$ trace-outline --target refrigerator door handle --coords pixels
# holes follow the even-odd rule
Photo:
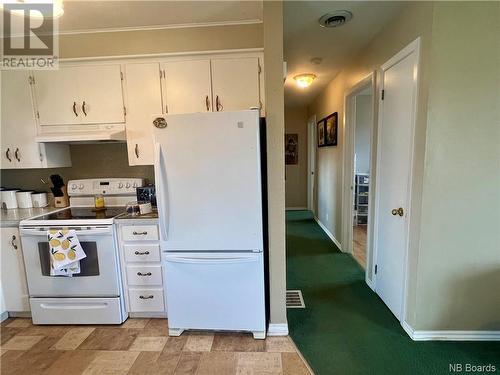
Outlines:
[[[163,178],[163,169],[161,144],[159,143],[155,143],[154,173],[155,177],[155,186],[159,220],[160,234],[160,238],[162,241],[166,241],[168,237],[167,229],[168,223],[168,194],[165,193],[163,184],[167,185],[166,184],[166,179]]]
[[[196,264],[226,264],[245,263],[249,263],[259,261],[259,257],[231,257],[209,258],[204,258],[182,257],[170,257],[172,258],[167,258],[167,262],[175,263]]]

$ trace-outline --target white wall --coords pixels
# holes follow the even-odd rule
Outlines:
[[[370,168],[370,132],[372,117],[372,95],[357,95],[355,98],[355,117],[356,121],[355,126],[355,142],[356,168],[355,173],[365,173],[369,174]]]
[[[286,195],[286,208],[300,208],[307,207],[307,176],[308,154],[307,146],[308,144],[307,119],[307,107],[295,107],[291,108],[285,107],[285,133],[293,133],[298,134],[298,164],[285,166],[286,170],[286,181],[285,185]]]

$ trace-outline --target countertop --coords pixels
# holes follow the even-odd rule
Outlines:
[[[21,220],[27,219],[32,217],[49,213],[61,209],[51,206],[46,206],[48,207],[38,208],[14,209],[0,209],[0,227],[18,227]]]
[[[154,211],[148,214],[138,215],[133,216],[129,214],[123,213],[125,214],[120,215],[114,219],[115,222],[121,224],[136,224],[134,225],[147,224],[156,223],[158,220],[158,214],[156,210],[154,210]]]

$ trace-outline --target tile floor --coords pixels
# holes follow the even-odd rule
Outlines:
[[[120,326],[33,326],[30,319],[14,318],[1,323],[0,370],[2,375],[14,374],[18,375],[29,374],[65,375],[82,374],[131,374],[135,375],[150,374],[195,374],[199,375],[256,374],[310,375],[311,373],[289,337],[270,337],[265,340],[254,340],[250,334],[228,333],[187,332],[179,337],[168,337],[167,319],[130,319]]]

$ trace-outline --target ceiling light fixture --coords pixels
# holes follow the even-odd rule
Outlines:
[[[61,17],[64,13],[64,9],[63,0],[54,0],[50,1],[44,0],[15,0],[15,3],[26,4],[46,4],[52,2],[53,7],[51,15],[43,14],[38,10],[30,10],[28,17],[37,19],[50,18],[55,19]],[[24,10],[12,10],[11,13],[17,16],[25,17],[25,13]]]
[[[317,76],[311,73],[307,73],[305,74],[301,74],[294,77],[294,81],[295,80],[297,85],[301,88],[306,88],[312,84],[316,77]]]

